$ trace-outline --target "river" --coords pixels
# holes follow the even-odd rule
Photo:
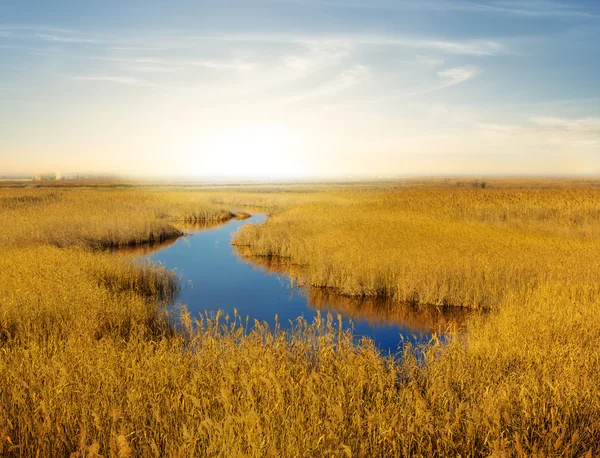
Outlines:
[[[296,286],[284,266],[267,263],[263,260],[239,256],[231,241],[236,231],[245,224],[261,224],[268,218],[263,214],[255,214],[247,220],[232,220],[223,224],[211,226],[203,225],[185,228],[187,235],[160,245],[146,246],[119,250],[142,260],[162,263],[166,268],[174,270],[180,279],[181,287],[177,302],[186,306],[192,317],[221,310],[226,314],[232,315],[235,309],[243,318],[248,317],[251,324],[256,319],[274,326],[276,314],[282,330],[291,326],[300,315],[311,323],[319,310],[322,315],[329,313],[342,315],[345,328],[353,325],[353,333],[356,338],[368,337],[385,353],[396,353],[403,343],[420,344],[430,340],[434,332],[441,333],[452,323],[460,323],[464,315],[456,310],[446,310],[434,307],[418,307],[371,299],[353,299],[329,293],[327,290]]]

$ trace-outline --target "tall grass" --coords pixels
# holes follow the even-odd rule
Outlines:
[[[425,333],[444,333],[450,329],[459,329],[470,315],[470,311],[453,307],[431,307],[418,304],[403,304],[400,308],[394,302],[373,296],[358,297],[352,296],[342,296],[330,288],[322,288],[306,286],[301,290],[306,296],[308,305],[316,310],[323,311],[328,310],[332,313],[340,313],[353,320],[366,322],[377,325],[395,323],[414,332]],[[302,268],[298,266],[277,258],[243,256],[238,249],[237,254],[242,255],[244,260],[253,266],[267,273],[290,276],[297,278],[302,278]]]
[[[301,272],[329,270],[328,275],[318,276],[322,284],[357,285],[358,294],[371,292],[371,277],[392,292],[381,272],[397,275],[389,285],[398,285],[397,256],[432,259],[411,261],[412,274],[421,295],[439,301],[478,297],[476,303],[493,308],[486,317],[473,316],[465,325],[467,331],[442,344],[435,340],[417,356],[407,349],[400,360],[381,356],[369,340],[355,344],[335,317],[318,318],[313,324],[299,320],[294,331],[284,332],[256,323],[252,331],[241,316],[193,319],[184,313],[183,326],[175,332],[161,303],[172,295],[176,284],[172,274],[155,266],[138,265],[128,258],[90,248],[147,239],[148,229],[190,212],[217,215],[222,210],[210,201],[216,195],[199,192],[136,190],[0,190],[0,216],[7,222],[0,231],[0,456],[594,456],[600,453],[600,351],[600,306],[594,257],[597,253],[596,194],[589,189],[499,190],[491,186],[481,189],[458,187],[316,192],[313,200],[284,205],[264,226],[249,228],[239,235],[251,251],[288,256],[303,265]],[[481,295],[450,295],[449,281],[471,289],[469,278],[479,286]],[[501,271],[496,277],[477,277],[486,264]],[[541,208],[558,209],[541,219],[534,197]],[[238,193],[236,198],[251,206],[253,197]],[[510,201],[518,191],[526,205]],[[510,218],[496,216],[505,206]],[[435,262],[446,267],[435,271]]]
[[[286,258],[303,268],[298,280],[319,287],[330,287],[345,295],[389,297],[398,301],[483,308],[496,308],[510,291],[529,291],[547,282],[580,282],[596,290],[600,282],[600,190],[585,188],[524,189],[520,188],[481,189],[444,187],[376,191],[348,191],[337,201],[304,204],[275,215],[264,224],[244,227],[234,241],[245,255]]]
[[[0,212],[4,226],[0,234],[0,244],[18,246],[37,244],[49,244],[60,247],[75,246],[99,248],[148,242],[156,242],[181,235],[181,231],[173,226],[172,222],[191,221],[225,220],[233,217],[232,213],[209,203],[202,195],[187,193],[162,193],[157,191],[129,189],[104,189],[100,190],[82,189],[42,189],[14,190],[3,190],[0,199]]]

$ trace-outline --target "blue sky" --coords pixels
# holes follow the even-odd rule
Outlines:
[[[0,175],[50,170],[172,176],[273,178],[483,174],[600,174],[600,1],[553,2],[541,0],[507,1],[296,0],[180,1],[0,1]]]

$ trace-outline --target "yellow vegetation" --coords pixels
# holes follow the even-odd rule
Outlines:
[[[499,188],[413,187],[392,190],[360,189],[293,193],[214,191],[115,189],[0,189],[0,399],[0,456],[586,456],[600,454],[600,297],[598,289],[598,191],[589,187]],[[159,239],[179,231],[170,221],[223,217],[232,208],[268,202],[278,206],[278,213],[263,226],[243,229],[237,242],[260,254],[290,256],[301,268],[305,281],[360,295],[388,295],[427,302],[490,307],[493,312],[467,320],[465,331],[446,344],[434,342],[420,353],[405,352],[400,360],[381,357],[369,341],[355,344],[335,319],[323,318],[310,325],[299,320],[296,331],[286,333],[265,329],[260,323],[248,334],[244,320],[238,316],[193,320],[184,313],[184,326],[174,328],[162,304],[177,288],[172,274],[158,267],[139,264],[97,248]]]
[[[262,226],[245,226],[234,242],[245,255],[288,258],[303,268],[299,279],[313,286],[334,288],[340,293],[355,296],[380,296],[405,301],[444,305],[491,308],[501,303],[508,292],[529,291],[545,283],[579,282],[600,293],[600,188],[502,188],[423,187],[375,191],[351,190],[334,194],[336,199],[297,206],[273,216]]]
[[[434,332],[445,332],[449,329],[460,327],[471,314],[471,311],[461,308],[453,307],[437,307],[423,306],[419,304],[404,304],[400,308],[392,301],[372,296],[358,297],[336,294],[335,290],[328,288],[304,287],[303,290],[309,306],[319,311],[328,310],[332,313],[340,313],[345,317],[377,325],[386,324],[397,324],[412,332],[428,334]],[[255,257],[244,256],[245,261],[267,273],[291,276],[297,278],[302,278],[302,269],[298,266],[277,258]]]
[[[226,220],[232,217],[232,213],[209,203],[207,197],[192,193],[178,192],[143,191],[132,189],[80,189],[64,190],[60,189],[4,189],[0,195],[0,211],[4,228],[0,232],[0,245],[15,245],[48,244],[61,247],[71,246],[92,247],[96,248],[159,241],[181,235],[181,231],[173,226],[171,222],[186,221]]]

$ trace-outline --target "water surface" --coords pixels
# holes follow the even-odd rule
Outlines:
[[[396,352],[403,341],[417,344],[430,340],[433,332],[445,330],[450,323],[460,319],[460,313],[432,307],[413,307],[377,300],[359,300],[332,294],[322,289],[297,287],[287,274],[285,265],[269,263],[257,258],[241,258],[230,242],[234,234],[244,224],[260,224],[266,220],[266,215],[256,214],[245,220],[234,220],[218,225],[202,225],[186,228],[188,235],[164,244],[121,250],[139,258],[162,263],[166,268],[174,269],[180,278],[182,288],[177,300],[186,307],[193,317],[209,312],[222,311],[232,315],[235,308],[244,319],[248,315],[251,324],[254,319],[266,322],[274,327],[276,314],[281,328],[291,327],[289,320],[294,321],[301,316],[311,323],[317,312],[343,315],[344,327],[353,325],[355,337],[369,337],[385,352]]]

